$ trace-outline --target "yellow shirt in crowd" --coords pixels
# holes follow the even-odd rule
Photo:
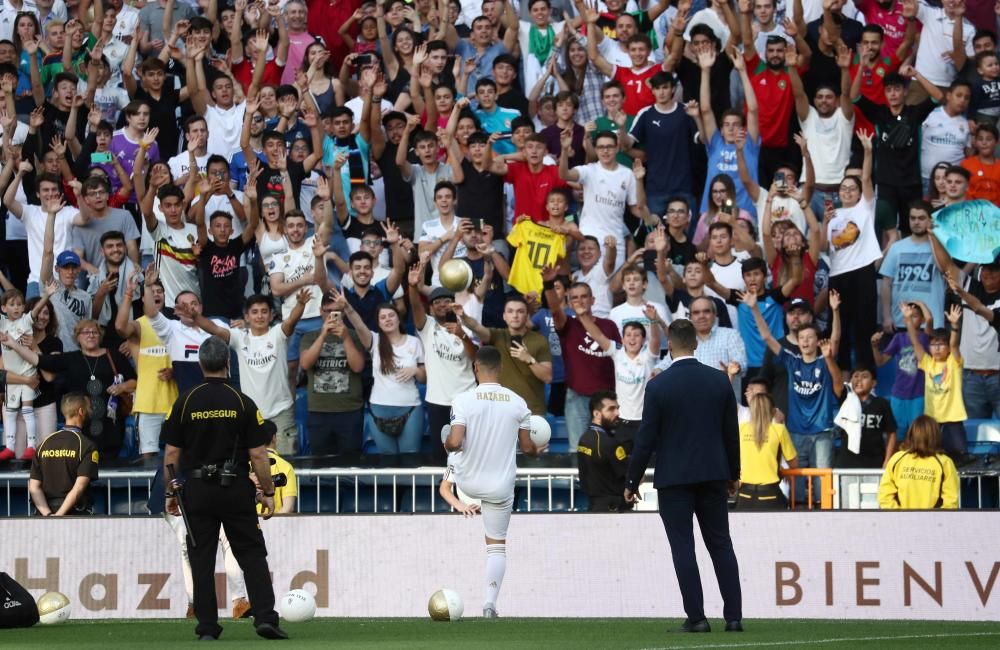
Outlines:
[[[269,457],[272,461],[271,468],[271,475],[284,474],[287,476],[287,484],[282,487],[275,487],[274,505],[276,513],[281,511],[283,500],[290,497],[297,497],[297,482],[293,467],[272,449],[268,447],[267,452]],[[257,503],[257,509],[259,515],[262,509],[261,504]]]
[[[538,225],[527,218],[516,224],[507,238],[508,243],[516,249],[508,280],[509,284],[523,294],[536,291],[540,296],[543,290],[542,269],[555,265],[566,254],[565,237],[544,226]]]
[[[967,419],[962,393],[962,372],[963,362],[950,354],[944,362],[936,362],[930,354],[926,354],[919,363],[919,369],[924,372],[925,382],[925,414],[933,418],[939,423],[962,422]]]
[[[956,468],[952,460],[945,453],[922,458],[909,451],[898,451],[891,457],[882,476],[878,496],[879,506],[883,509],[958,509],[959,480]]]
[[[784,459],[789,462],[797,457],[797,453],[792,442],[788,431],[784,424],[772,422],[768,429],[766,440],[759,450],[754,441],[754,430],[752,422],[740,423],[740,447],[741,481],[748,484],[759,485],[773,484],[779,481],[778,470],[778,456],[779,450]]]

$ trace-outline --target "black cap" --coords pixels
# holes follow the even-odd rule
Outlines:
[[[405,123],[407,119],[406,115],[402,112],[393,110],[386,113],[382,118],[382,122],[383,126],[388,126],[388,123],[394,120],[400,120]]]
[[[455,296],[453,292],[446,288],[442,286],[440,287],[436,287],[431,293],[429,298],[429,302],[432,303],[438,299],[445,298],[454,299]]]
[[[995,271],[1000,270],[1000,255],[998,255],[993,261],[987,264],[983,265],[983,267]]]
[[[813,314],[813,309],[811,305],[805,300],[801,298],[795,298],[789,302],[787,311],[797,310],[801,310]]]

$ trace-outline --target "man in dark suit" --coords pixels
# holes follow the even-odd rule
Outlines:
[[[742,631],[742,601],[737,562],[729,532],[727,495],[734,495],[739,486],[740,468],[737,406],[733,391],[726,374],[699,362],[693,355],[697,342],[695,329],[689,320],[675,320],[668,328],[668,339],[673,365],[649,382],[646,389],[642,421],[636,437],[628,472],[624,496],[627,502],[638,501],[637,489],[653,452],[657,453],[655,477],[660,513],[667,535],[687,619],[678,632],[709,632],[710,628],[704,612],[704,598],[695,554],[692,515],[696,516],[713,563],[723,599],[726,631]]]

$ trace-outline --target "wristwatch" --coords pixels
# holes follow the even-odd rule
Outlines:
[[[273,498],[275,496],[275,492],[273,491],[270,493],[263,493],[262,491],[262,495],[265,497]]]

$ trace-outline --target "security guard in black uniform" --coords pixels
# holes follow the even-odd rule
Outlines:
[[[201,343],[198,360],[206,381],[180,395],[168,414],[162,428],[161,439],[165,443],[164,476],[171,477],[170,466],[178,467],[187,478],[181,494],[177,483],[168,484],[166,507],[171,514],[181,515],[181,504],[186,512],[189,559],[193,576],[195,614],[198,621],[196,632],[200,640],[216,640],[223,630],[218,624],[215,586],[215,565],[220,523],[224,528],[232,549],[243,571],[257,633],[267,639],[288,639],[280,627],[267,560],[267,552],[256,509],[257,491],[248,474],[251,462],[260,481],[260,501],[264,520],[274,513],[274,489],[266,448],[271,436],[263,426],[264,421],[255,402],[227,384],[230,354],[229,347],[221,338],[214,336]]]
[[[631,443],[616,438],[613,428],[618,419],[619,407],[615,393],[602,391],[591,396],[589,404],[592,416],[591,424],[581,437],[577,449],[579,472],[581,485],[589,500],[588,512],[619,512],[631,510],[632,505],[625,502],[623,495]]]
[[[29,484],[29,493],[36,508],[41,516],[88,515],[92,514],[87,493],[90,483],[98,478],[99,454],[92,440],[83,434],[83,430],[91,416],[90,398],[82,393],[69,393],[62,398],[60,407],[65,421],[65,426],[47,437],[38,447],[31,465]]]

